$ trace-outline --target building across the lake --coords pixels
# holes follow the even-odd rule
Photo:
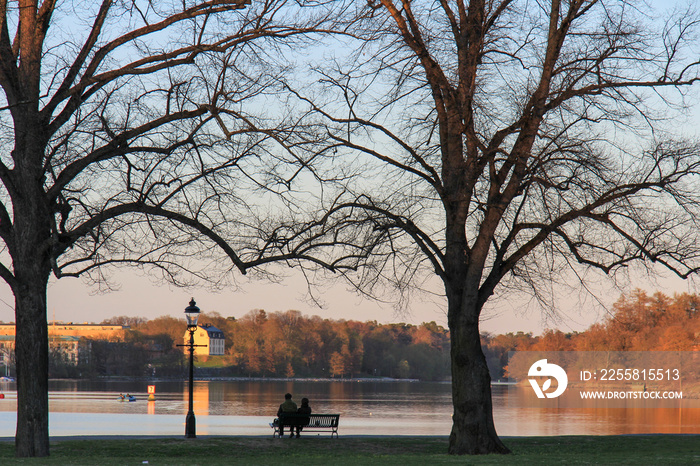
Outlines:
[[[194,344],[199,346],[194,347],[194,354],[203,356],[212,355],[225,355],[225,338],[223,332],[216,327],[210,324],[203,324],[194,331]],[[190,335],[189,331],[185,331],[184,340],[185,345],[189,345],[190,339]],[[183,351],[188,352],[189,350],[186,346]]]
[[[81,346],[80,341],[80,337],[75,336],[55,335],[49,335],[49,349],[55,354],[60,354],[62,359],[67,363],[75,365],[79,363],[79,362],[86,363],[87,354],[89,354],[84,345]]]
[[[52,352],[61,354],[67,362],[74,364],[85,361],[87,354],[85,346],[80,344],[80,338],[101,339],[107,340],[114,339],[123,340],[126,332],[130,326],[114,325],[91,324],[57,323],[53,322],[48,325],[49,347]],[[15,323],[0,323],[0,358],[7,365],[9,354],[15,350]]]
[[[123,339],[126,331],[130,329],[130,326],[93,324],[85,323],[79,324],[71,323],[59,323],[53,322],[48,324],[48,332],[49,336],[69,336],[82,337],[96,339],[107,339],[116,338]],[[15,336],[15,323],[0,323],[0,336]]]

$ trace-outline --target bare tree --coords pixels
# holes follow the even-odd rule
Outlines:
[[[3,243],[0,275],[15,295],[18,404],[16,448],[17,456],[48,456],[48,355],[46,286],[49,276],[85,276],[104,284],[106,266],[128,264],[154,268],[176,284],[202,278],[221,282],[229,267],[244,271],[272,261],[303,258],[308,246],[299,235],[282,244],[258,236],[256,207],[266,206],[267,197],[289,185],[303,161],[296,159],[285,141],[261,130],[272,121],[285,121],[269,106],[279,74],[285,72],[282,51],[312,31],[322,32],[325,20],[337,16],[334,2],[306,2],[230,0],[183,2],[168,1],[66,2],[21,0],[0,2],[0,80],[4,102],[0,112],[0,182],[0,237]],[[228,263],[223,263],[213,249],[225,252]],[[248,188],[258,190],[256,197],[242,194]],[[274,163],[270,170],[261,164],[269,158]],[[314,6],[313,14],[306,14],[308,3]],[[288,160],[298,168],[284,168]]]
[[[444,285],[450,334],[454,413],[448,451],[453,454],[507,453],[494,427],[489,371],[479,343],[479,318],[488,299],[500,289],[517,285],[539,292],[547,282],[591,267],[609,274],[636,262],[651,266],[661,265],[684,278],[698,270],[700,255],[698,239],[698,174],[700,158],[697,143],[672,142],[664,113],[683,103],[684,91],[698,80],[697,10],[678,11],[662,26],[643,11],[643,2],[616,0],[525,1],[507,0],[438,1],[372,0],[359,10],[350,32],[361,41],[351,60],[318,71],[323,90],[313,94],[296,92],[330,143],[317,153],[338,163],[339,157],[361,166],[365,178],[336,199],[329,213],[371,224],[364,237],[373,241],[373,257],[359,274],[347,274],[365,293],[384,278],[401,287],[423,276],[421,269],[436,273]]]

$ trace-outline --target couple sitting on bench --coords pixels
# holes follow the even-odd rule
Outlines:
[[[311,410],[308,398],[302,398],[300,407],[298,409],[295,402],[292,401],[292,395],[288,392],[285,396],[285,402],[280,405],[277,414],[278,418],[276,421],[279,426],[279,435],[281,439],[284,435],[284,425],[289,426],[290,430],[290,434],[289,438],[292,438],[296,428],[296,437],[299,438],[304,426],[309,426]],[[286,418],[285,420],[285,415],[293,415]]]

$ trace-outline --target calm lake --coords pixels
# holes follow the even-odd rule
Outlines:
[[[194,406],[198,435],[273,435],[269,426],[286,391],[293,393],[297,404],[302,397],[308,397],[314,413],[340,413],[340,435],[450,435],[452,409],[449,383],[405,382],[262,381],[237,380],[233,381],[195,381]],[[183,435],[188,393],[186,383],[167,381],[62,381],[50,382],[50,436],[100,435]],[[669,400],[659,408],[601,408],[594,405],[572,409],[542,408],[527,387],[494,385],[493,389],[495,422],[498,433],[503,436],[596,435],[646,433],[700,433],[700,400]],[[0,437],[13,437],[15,433],[17,400],[14,383],[1,382],[0,389],[6,396],[0,402]],[[147,387],[150,383],[156,386],[155,402],[147,402]],[[119,393],[136,395],[136,402],[119,402]]]

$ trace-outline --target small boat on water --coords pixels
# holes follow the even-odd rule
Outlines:
[[[122,402],[126,401],[131,402],[135,402],[136,400],[135,396],[127,394],[126,396],[122,394],[120,394],[120,401]]]

